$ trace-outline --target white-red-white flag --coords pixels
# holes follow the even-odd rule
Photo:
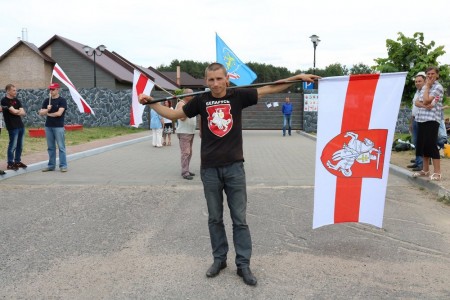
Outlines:
[[[143,122],[142,118],[145,106],[139,103],[138,98],[139,95],[142,94],[150,95],[151,91],[154,86],[154,82],[152,81],[140,72],[134,69],[133,85],[132,90],[132,102],[130,116],[130,126],[137,127]]]
[[[358,222],[370,224],[381,228],[382,225],[392,143],[402,94],[406,78],[406,73],[354,75],[324,78],[319,81],[319,98],[316,155],[313,229],[326,225],[345,222]]]
[[[69,90],[72,98],[76,104],[80,112],[95,115],[93,110],[92,109],[82,97],[78,92],[77,90],[70,80],[58,64],[56,63],[54,67],[53,72],[52,74],[62,82]]]

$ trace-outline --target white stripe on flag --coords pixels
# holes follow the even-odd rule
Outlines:
[[[321,201],[314,201],[314,208],[313,229],[328,224],[334,223],[335,189],[322,187],[332,187],[336,186],[336,177],[331,175],[325,168],[316,166],[322,166],[321,158],[322,150],[330,140],[340,133],[341,124],[342,118],[327,118],[334,115],[342,116],[344,108],[345,101],[338,101],[335,99],[345,99],[349,76],[343,77],[333,77],[335,80],[328,80],[331,78],[325,78],[321,80],[320,84],[318,104],[318,118],[317,133],[318,133],[316,146],[315,179],[316,181],[314,193],[314,199],[321,199]],[[319,186],[317,180],[319,177],[321,181]],[[326,118],[327,122],[320,122]]]
[[[405,82],[405,77],[400,75],[404,73],[387,73],[380,76],[377,87],[373,104],[369,128],[384,128],[388,127],[387,145],[385,149],[385,156],[383,174],[382,179],[370,178],[363,179],[363,184],[360,211],[359,222],[371,224],[381,228],[382,224],[384,211],[386,190],[389,172],[389,166],[392,148],[391,146],[393,141],[400,103]],[[383,201],[372,201],[371,197],[362,195],[378,195],[383,196]]]
[[[75,87],[65,73],[60,66],[56,63],[53,70],[52,74],[57,78],[69,89],[71,96],[73,100],[76,104],[80,112],[90,114],[91,112],[94,116],[95,115],[93,110],[81,96],[78,92]]]
[[[140,72],[138,70],[134,70],[133,82],[132,93],[132,100],[130,112],[130,125],[137,128],[143,121],[143,113],[145,109],[145,106],[139,103],[138,98],[139,95],[142,94],[150,95],[151,91],[154,87],[154,83]]]

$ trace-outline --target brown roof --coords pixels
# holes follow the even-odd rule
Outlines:
[[[8,50],[2,55],[0,57],[0,61],[2,60],[20,46],[23,45],[24,45],[29,48],[46,61],[48,62],[55,63],[55,61],[50,57],[44,53],[40,51],[38,47],[32,43],[25,41],[21,41],[23,40],[19,41]]]
[[[163,73],[151,67],[147,68],[140,66],[134,64],[117,53],[108,51],[106,48],[102,55],[96,57],[96,66],[113,76],[119,82],[133,84],[134,69],[137,69],[155,82],[155,85],[161,89],[174,90],[181,88],[176,84],[176,74],[170,74],[176,72],[165,72]],[[59,41],[93,63],[93,56],[88,56],[83,49],[85,45],[58,35],[55,35],[39,47],[40,48],[31,43],[23,41],[19,41],[12,47],[2,55],[0,57],[0,61],[20,46],[25,45],[31,49],[45,61],[55,64],[57,62],[44,52],[46,48],[56,41]],[[184,72],[181,75],[182,88],[187,86],[195,88],[204,88],[203,80],[196,79]]]
[[[123,66],[117,63],[112,59],[110,55],[101,55],[96,57],[96,66],[102,69],[106,72],[110,74],[120,82],[125,82],[132,83],[133,77],[133,72],[129,70]],[[85,45],[79,43],[63,37],[62,36],[54,35],[54,36],[38,48],[42,51],[47,47],[56,40],[58,40],[65,44],[72,49],[93,62],[93,56],[89,56],[84,52],[83,48]],[[104,53],[108,51],[107,48]]]
[[[138,69],[139,71],[147,76],[153,81],[154,81],[156,86],[162,89],[173,90],[179,89],[178,85],[174,82],[162,74],[158,71],[152,68],[147,68],[140,66],[134,64],[129,61],[115,52],[113,50],[112,54],[116,56],[121,61],[134,69]]]
[[[157,71],[138,66],[132,63],[117,53],[108,51],[106,48],[102,55],[96,57],[96,65],[113,76],[117,80],[120,82],[125,82],[133,84],[134,68],[139,70],[146,75],[158,85],[166,89],[174,90],[179,88],[175,81],[173,81]],[[93,56],[88,56],[83,49],[84,45],[58,35],[55,35],[39,48],[42,51],[57,39],[80,54],[93,62]]]

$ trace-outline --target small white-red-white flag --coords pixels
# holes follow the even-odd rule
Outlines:
[[[152,81],[140,72],[134,69],[133,85],[132,90],[132,102],[130,116],[130,126],[137,127],[143,122],[142,118],[145,106],[139,103],[138,98],[139,95],[142,94],[150,95],[151,91],[154,86],[154,82]]]
[[[319,80],[319,99],[316,153],[313,228],[317,228],[325,225],[347,222],[358,222],[370,224],[381,228],[382,225],[392,143],[402,94],[406,78],[406,73],[398,73],[355,75],[326,78]]]
[[[56,63],[54,67],[53,72],[52,74],[62,82],[69,90],[72,98],[76,104],[80,112],[88,114],[92,114],[95,115],[93,110],[92,109],[82,97],[78,92],[77,90],[70,80],[58,64]]]

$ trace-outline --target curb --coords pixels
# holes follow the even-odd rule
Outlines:
[[[133,144],[145,141],[145,140],[150,139],[150,136],[146,136],[140,138],[134,139],[113,144],[80,152],[68,155],[67,156],[67,162],[72,161],[83,158],[99,154],[104,152],[123,147]],[[9,170],[5,170],[6,174],[4,175],[0,175],[0,181],[5,179],[24,174],[37,171],[42,169],[46,167],[49,161],[42,161],[37,163],[31,164],[25,169],[20,169],[16,171]],[[58,164],[59,159],[57,159]]]
[[[450,191],[434,182],[419,177],[415,178],[411,176],[411,172],[400,167],[392,164],[390,164],[390,173],[394,174],[407,180],[409,183],[425,188],[441,197],[450,198]],[[303,131],[297,130],[297,133],[301,135],[316,141],[316,136],[307,133]]]

